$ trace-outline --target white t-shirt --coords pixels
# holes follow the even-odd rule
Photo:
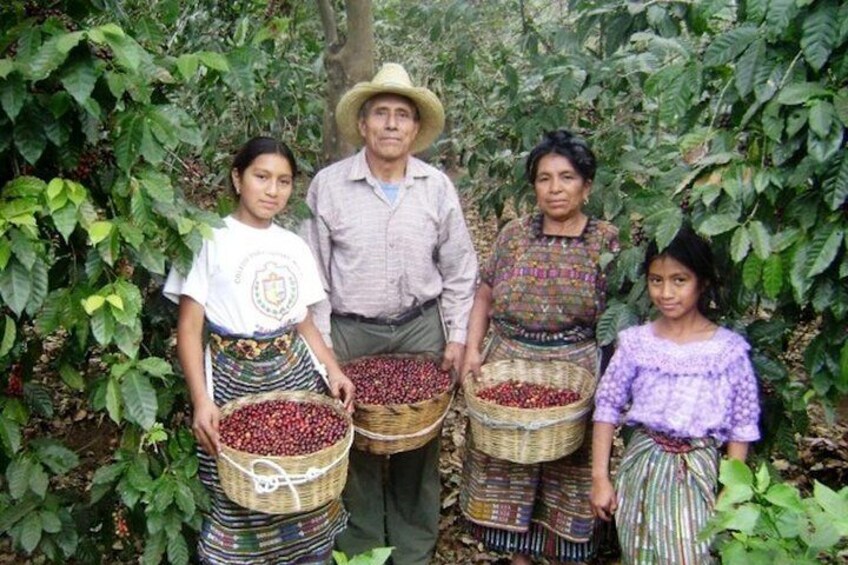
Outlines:
[[[163,291],[170,300],[178,302],[181,295],[187,295],[204,306],[206,319],[233,334],[250,335],[269,332],[302,321],[307,313],[307,307],[325,298],[316,264],[308,247],[300,237],[274,224],[262,229],[250,227],[229,216],[224,219],[225,227],[213,229],[214,235],[212,240],[205,241],[187,276],[183,277],[175,268],[171,270]]]

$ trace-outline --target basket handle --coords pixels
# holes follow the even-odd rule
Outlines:
[[[305,473],[299,475],[287,473],[285,469],[269,459],[261,458],[252,460],[250,468],[246,468],[235,461],[225,453],[220,452],[219,456],[223,458],[234,467],[252,479],[256,494],[262,494],[273,493],[282,486],[287,487],[292,494],[295,504],[295,511],[299,511],[301,506],[299,494],[295,486],[310,482],[322,476],[339,463],[347,456],[353,441],[354,434],[351,433],[346,447],[341,455],[324,467],[309,467]],[[272,469],[276,474],[265,475],[256,473],[256,467],[262,465],[266,466]]]
[[[386,435],[372,432],[356,426],[354,428],[356,432],[369,439],[387,441],[391,441],[415,438],[428,434],[441,425],[449,410],[452,403],[452,400],[448,403],[444,411],[439,418],[430,425],[416,432],[400,435]]]
[[[535,421],[527,424],[517,424],[501,420],[492,419],[488,416],[477,411],[468,406],[468,415],[475,418],[487,427],[491,428],[535,431],[546,427],[563,423],[572,422],[581,419],[591,410],[591,406],[587,406],[571,414],[559,419]]]

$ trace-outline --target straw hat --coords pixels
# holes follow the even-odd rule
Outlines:
[[[370,82],[359,82],[343,95],[336,108],[336,120],[340,133],[345,140],[357,146],[364,145],[364,140],[358,130],[359,110],[368,99],[380,94],[394,94],[404,96],[412,100],[417,107],[420,119],[419,131],[411,147],[411,153],[418,153],[430,146],[440,134],[443,129],[445,119],[443,106],[433,92],[426,88],[413,86],[408,74],[400,64],[386,62]]]

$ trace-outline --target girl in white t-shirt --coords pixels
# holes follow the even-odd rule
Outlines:
[[[211,493],[212,509],[205,516],[197,550],[203,563],[325,563],[329,559],[335,535],[345,527],[347,516],[339,500],[304,514],[281,516],[256,513],[231,502],[221,490],[214,458],[218,454],[220,405],[246,394],[276,390],[307,390],[328,392],[352,410],[353,384],[344,374],[312,321],[307,307],[326,298],[314,260],[305,243],[297,236],[273,223],[272,218],[286,207],[297,171],[294,158],[288,147],[272,138],[256,137],[247,142],[234,159],[230,177],[239,199],[237,209],[224,220],[224,227],[215,229],[213,239],[205,241],[188,274],[171,271],[163,292],[179,305],[177,352],[190,393],[193,410],[192,428],[199,444],[200,478]],[[205,349],[203,342],[204,325],[209,331],[209,342]],[[320,366],[326,367],[327,382],[322,379]]]

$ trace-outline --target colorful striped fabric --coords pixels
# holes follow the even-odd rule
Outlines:
[[[592,515],[589,499],[591,487],[591,434],[587,434],[583,446],[576,452],[560,460],[539,464],[523,465],[493,458],[475,449],[469,430],[463,469],[463,481],[460,493],[460,507],[468,523],[469,531],[490,550],[550,557],[562,561],[586,561],[596,552],[599,525]],[[488,348],[487,362],[515,358],[570,361],[589,369],[592,375],[597,375],[598,351],[594,340],[560,347],[529,345],[495,334]]]
[[[615,518],[622,552],[622,563],[626,565],[656,565],[679,564],[698,565],[715,563],[710,553],[710,542],[697,540],[698,534],[705,526],[714,509],[718,467],[718,454],[716,442],[712,439],[690,439],[691,451],[678,453],[667,451],[641,428],[637,428],[626,448],[615,479],[618,507]]]
[[[211,511],[205,515],[198,547],[200,561],[209,564],[255,564],[266,563],[299,565],[327,563],[330,558],[335,537],[346,525],[347,515],[339,499],[310,512],[294,515],[272,515],[256,512],[237,505],[227,498],[219,482],[215,460],[198,448],[200,462],[199,477],[211,495]],[[279,390],[306,390],[326,392],[326,387],[316,371],[306,344],[294,328],[289,328],[268,337],[235,340],[215,334],[210,340],[213,364],[214,399],[218,406],[247,394]],[[250,360],[240,354],[257,349],[263,353]]]

